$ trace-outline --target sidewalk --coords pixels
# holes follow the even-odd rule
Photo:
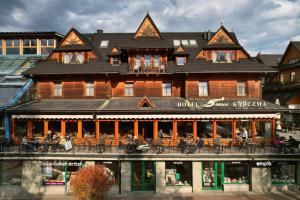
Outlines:
[[[204,200],[202,199],[209,200],[230,200],[234,199],[239,200],[300,200],[300,191],[296,192],[292,191],[279,191],[268,193],[264,193],[242,192],[231,192],[226,193],[219,191],[210,191],[197,194],[159,194],[143,192],[137,192],[124,195],[111,195],[105,198],[107,200],[131,200],[135,199],[152,200],[157,200],[161,199],[168,200]],[[12,199],[21,200],[72,200],[75,198],[72,196],[67,196],[47,195],[49,196],[29,197],[22,197],[14,198]],[[4,199],[7,200],[9,199]]]

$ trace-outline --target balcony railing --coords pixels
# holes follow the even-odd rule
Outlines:
[[[291,144],[288,142],[276,145],[271,143],[267,140],[258,142],[249,139],[245,141],[237,139],[226,144],[222,143],[222,141],[218,139],[206,141],[202,140],[197,141],[180,139],[175,141],[171,140],[166,142],[161,140],[136,141],[129,143],[124,143],[120,141],[119,142],[114,140],[109,141],[101,139],[103,140],[97,140],[95,144],[88,140],[83,140],[84,142],[75,144],[72,143],[67,145],[63,145],[58,142],[48,141],[39,142],[37,141],[31,141],[26,143],[22,143],[17,144],[12,141],[4,141],[0,142],[0,153],[32,153],[39,153],[43,154],[48,153],[55,153],[74,154],[78,153],[95,154],[219,154],[258,154],[262,153],[279,154],[300,154],[299,141],[295,144]]]
[[[165,73],[166,71],[166,64],[162,64],[157,66],[153,65],[148,66],[144,65],[129,65],[129,72],[134,73]]]

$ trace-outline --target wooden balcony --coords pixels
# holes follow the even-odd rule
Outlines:
[[[162,64],[157,66],[153,65],[148,66],[142,65],[129,65],[128,67],[129,73],[155,73],[153,74],[158,73],[165,73],[166,71],[166,64]]]

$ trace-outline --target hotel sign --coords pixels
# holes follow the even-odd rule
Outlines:
[[[188,101],[179,102],[177,103],[177,107],[182,108],[202,108],[219,107],[223,107],[242,108],[248,108],[253,107],[251,108],[256,108],[267,107],[266,102],[262,101],[252,100],[243,100],[229,101],[225,101],[225,98],[223,97],[218,99],[213,99],[209,100],[206,102],[205,103],[196,101]]]

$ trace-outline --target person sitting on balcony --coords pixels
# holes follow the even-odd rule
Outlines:
[[[158,133],[159,137],[162,138],[163,136],[163,130],[161,128]]]
[[[244,142],[248,139],[248,132],[246,128],[244,126],[242,130],[241,136]]]
[[[191,146],[190,151],[190,153],[195,153],[195,152],[198,148],[199,150],[203,147],[204,143],[203,139],[202,141],[198,136],[196,139],[195,145]]]

